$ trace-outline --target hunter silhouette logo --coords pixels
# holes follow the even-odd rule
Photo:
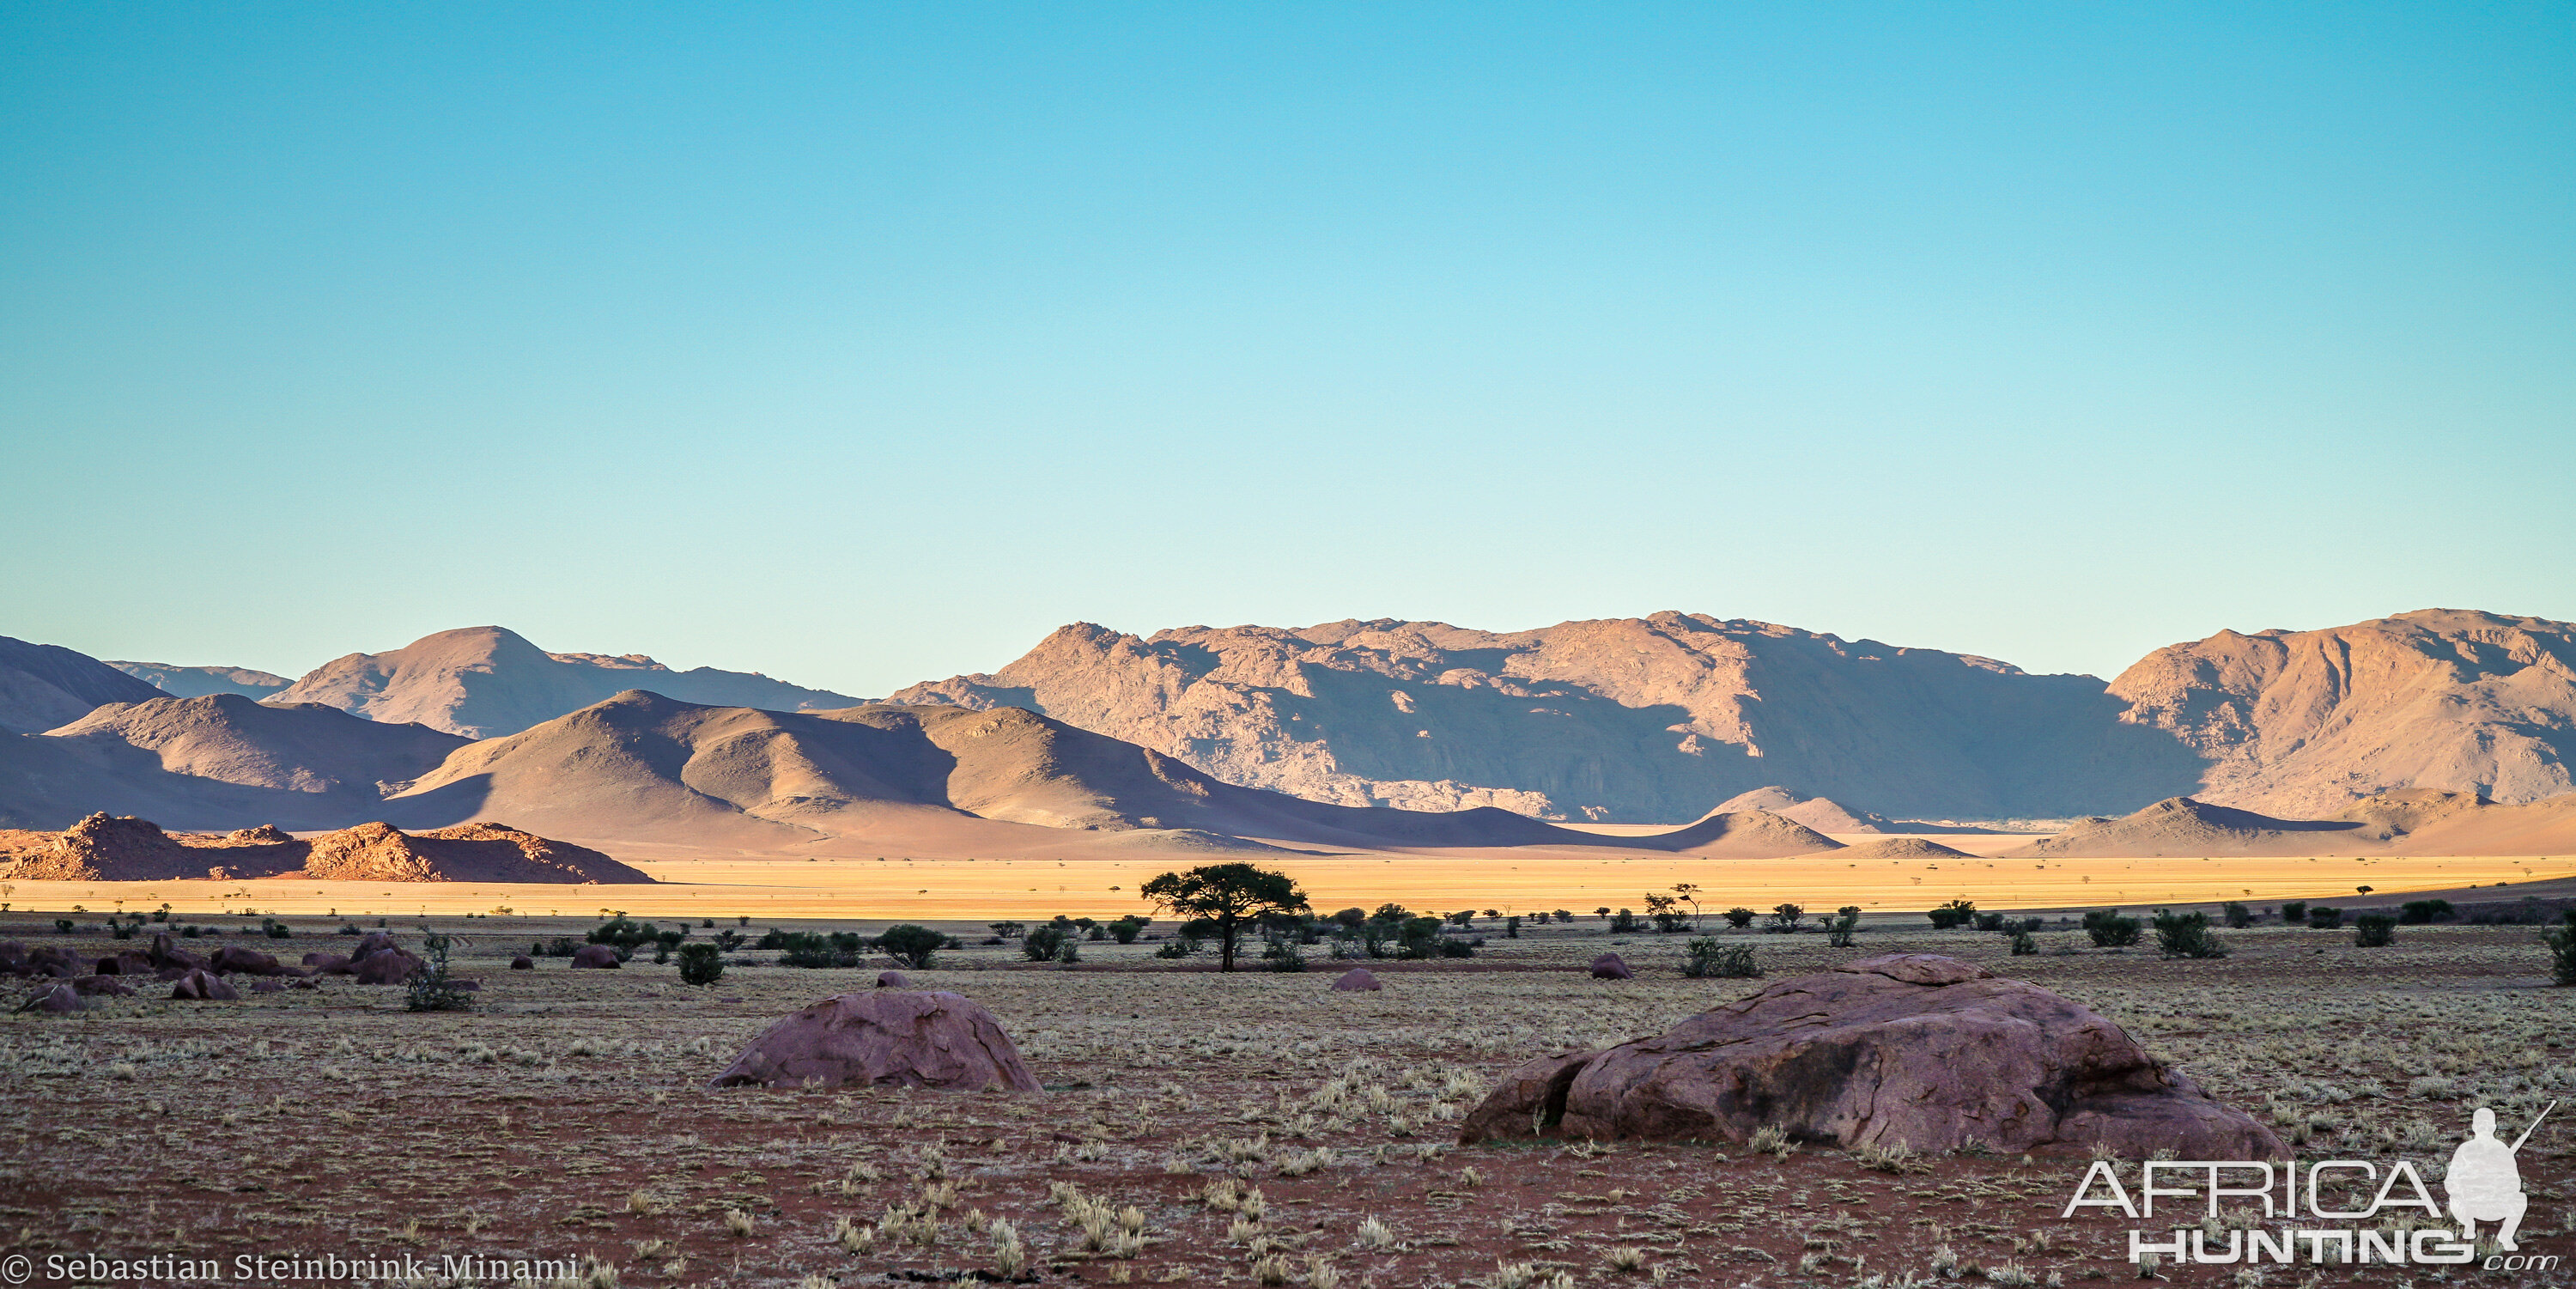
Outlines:
[[[2078,1184],[2061,1217],[2089,1208],[2110,1208],[2133,1220],[2156,1221],[2158,1201],[2184,1200],[2186,1214],[2198,1208],[2201,1225],[2129,1230],[2128,1261],[2150,1265],[2167,1258],[2178,1264],[2461,1265],[2475,1262],[2488,1271],[2552,1271],[2562,1257],[2520,1253],[2516,1235],[2530,1204],[2523,1190],[2516,1154],[2559,1103],[2551,1101],[2509,1145],[2497,1138],[2495,1110],[2479,1106],[2472,1115],[2470,1136],[2454,1150],[2441,1181],[2453,1230],[2437,1226],[2447,1215],[2411,1161],[2346,1160],[2296,1161],[2151,1159],[2139,1162],[2136,1190],[2124,1185],[2112,1160],[2096,1160]],[[2222,1208],[2247,1209],[2259,1204],[2260,1218],[2242,1223],[2218,1223]],[[2478,1226],[2498,1222],[2492,1255],[2478,1259]],[[2387,1213],[2414,1209],[2422,1215],[2401,1226],[2389,1226]]]
[[[2462,1238],[2474,1241],[2479,1221],[2501,1221],[2496,1246],[2507,1252],[2519,1250],[2515,1237],[2529,1203],[2523,1192],[2515,1155],[2558,1102],[2552,1101],[2509,1147],[2495,1138],[2496,1115],[2491,1108],[2481,1107],[2474,1112],[2471,1137],[2455,1150],[2443,1182],[2452,1215],[2462,1226]]]

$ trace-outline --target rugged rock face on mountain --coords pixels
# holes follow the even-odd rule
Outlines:
[[[1877,818],[1986,819],[2112,814],[2175,795],[2276,814],[2332,814],[2359,797],[2405,787],[2471,792],[2514,804],[2568,791],[2576,747],[2576,626],[2472,612],[2429,610],[2333,630],[2220,635],[2158,651],[2107,685],[2089,676],[2033,676],[1988,659],[1825,636],[1762,623],[1667,613],[1501,634],[1390,619],[1299,628],[1182,628],[1140,639],[1083,623],[1061,629],[1001,672],[915,685],[890,701],[1027,707],[1177,757],[1223,780],[1332,801],[1445,808],[1488,803],[1544,817],[1647,823],[1689,819],[1713,800],[1768,810],[1832,832],[1884,827]]]
[[[75,719],[102,703],[142,701],[164,696],[151,685],[76,651],[53,645],[42,645],[0,636],[0,730],[30,733],[49,729]]]
[[[1990,659],[1841,639],[1769,624],[1666,612],[1642,619],[1583,621],[1506,635],[1430,623],[1348,621],[1298,629],[1193,627],[1140,639],[1086,624],[1064,627],[1003,671],[911,687],[889,701],[1025,707],[1174,756],[1225,780],[1322,800],[1444,809],[1489,803],[1547,817],[1667,823],[1697,817],[1710,803],[1773,784],[1885,814],[1933,817],[2059,816],[2127,806],[2197,786],[2200,760],[2164,731],[2118,722],[2119,704],[2094,677],[2031,675]]]
[[[2209,762],[2196,797],[2273,814],[2334,814],[2353,801],[2391,788],[2433,788],[2521,803],[2571,791],[2570,764],[2576,762],[2576,624],[2435,608],[2326,630],[2220,634],[2158,650],[2111,681],[2110,692],[2129,706],[2123,721],[2170,734]]]
[[[0,876],[23,880],[154,881],[180,879],[243,880],[278,877],[395,882],[481,881],[542,883],[649,882],[647,875],[598,852],[493,823],[476,823],[412,834],[373,822],[303,841],[273,828],[246,829],[220,836],[168,832],[150,820],[96,814],[59,834],[25,831],[0,832]]]
[[[149,662],[108,660],[105,664],[154,686],[172,696],[187,698],[211,694],[234,694],[256,699],[276,693],[293,683],[290,679],[254,669],[222,666],[186,666]]]
[[[760,675],[701,668],[677,672],[647,657],[547,652],[503,627],[478,627],[437,633],[385,654],[351,654],[324,665],[270,698],[277,703],[316,702],[382,722],[412,722],[475,739],[507,736],[630,689],[641,688],[686,701],[793,711],[854,706],[857,698],[797,686]]]

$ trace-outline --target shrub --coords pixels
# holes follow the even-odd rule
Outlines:
[[[2307,910],[2307,924],[2311,929],[2326,930],[2341,928],[2344,921],[2344,913],[2340,909],[2317,905],[2310,905]]]
[[[2552,957],[2552,973],[2554,982],[2561,986],[2576,986],[2576,909],[2571,909],[2564,914],[2560,924],[2543,932],[2543,940]]]
[[[1032,962],[1044,962],[1056,959],[1060,951],[1074,945],[1075,937],[1070,928],[1045,923],[1026,932],[1021,947],[1024,957]]]
[[[687,984],[697,986],[713,985],[722,977],[724,966],[719,947],[711,942],[683,945],[678,951],[680,979]]]
[[[2096,947],[2123,947],[2137,944],[2141,933],[2141,924],[2137,918],[2120,916],[2116,910],[2097,910],[2084,913],[2082,926]]]
[[[572,938],[559,936],[547,942],[532,944],[531,956],[571,957],[580,947]]]
[[[268,938],[277,939],[291,938],[293,933],[288,925],[270,918],[263,918],[261,926],[264,933]]]
[[[902,966],[914,969],[927,969],[932,965],[935,952],[949,945],[949,938],[932,929],[913,924],[899,924],[890,928],[876,938],[876,946]]]
[[[1506,938],[1519,938],[1522,922],[1522,918],[1518,916],[1506,916],[1505,921],[1505,932]],[[1544,914],[1538,915],[1543,918]]]
[[[1293,940],[1284,936],[1267,936],[1265,946],[1260,956],[1266,969],[1279,972],[1301,972],[1307,970],[1307,961]]]
[[[452,942],[450,937],[423,928],[423,966],[414,972],[406,984],[406,1010],[415,1012],[471,1010],[472,995],[450,978],[449,964]]]
[[[1926,915],[1936,929],[1950,929],[1971,924],[1977,913],[1973,902],[1963,899],[1955,899],[1947,903],[1927,911]]]
[[[1768,919],[1769,929],[1780,932],[1794,932],[1799,929],[1804,917],[1803,906],[1785,902],[1774,907]]]
[[[2280,906],[2280,915],[2284,925],[2296,925],[2306,921],[2308,905],[2305,901],[2287,901]]]
[[[1552,911],[1555,922],[1570,924],[1573,920],[1573,915],[1566,909],[1557,909]]]
[[[2152,918],[2159,949],[2164,956],[2201,959],[2223,957],[2229,952],[2211,931],[2209,917],[2205,912],[2176,913],[2159,909]]]
[[[2443,899],[2408,901],[2402,904],[2398,920],[2403,924],[2416,925],[2426,924],[2453,916],[2455,911],[2449,902]]]
[[[1997,912],[1982,912],[1974,915],[1975,929],[1982,932],[2002,932],[2006,930],[2004,914]]]
[[[1860,916],[1859,906],[1843,906],[1837,910],[1837,916],[1826,923],[1830,947],[1845,948],[1851,946]]]
[[[1643,924],[1629,909],[1621,908],[1611,920],[1610,931],[1614,934],[1633,933],[1643,929]]]
[[[1015,938],[1023,935],[1027,931],[1024,923],[1006,920],[987,924],[994,935],[1001,938]]]
[[[2012,956],[2024,956],[2035,955],[2038,951],[2035,939],[2029,930],[2015,930],[2010,939],[2010,951]]]
[[[2244,903],[2231,901],[2223,904],[2222,913],[2224,924],[2231,929],[2241,929],[2251,926],[2253,922],[2253,915]]]
[[[2387,914],[2360,914],[2356,920],[2356,933],[2355,944],[2359,947],[2384,947],[2394,944],[2394,929],[2398,924],[2398,918]]]
[[[1758,915],[1755,910],[1740,906],[1728,909],[1722,916],[1732,926],[1738,929],[1749,927]]]
[[[1119,918],[1106,925],[1109,933],[1118,944],[1131,944],[1135,942],[1143,930],[1153,922],[1151,918],[1131,914]]]
[[[812,969],[851,968],[859,966],[867,948],[864,937],[852,932],[817,933],[813,932],[783,932],[774,930],[762,939],[760,947],[781,950],[778,965]]]
[[[738,930],[728,929],[719,932],[715,939],[716,946],[724,952],[732,952],[744,944],[748,938]]]
[[[1727,945],[1712,937],[1699,937],[1688,942],[1683,970],[1688,977],[1755,978],[1761,975],[1751,945]]]

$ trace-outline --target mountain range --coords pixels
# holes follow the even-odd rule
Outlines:
[[[654,840],[767,852],[863,838],[943,837],[971,848],[1540,845],[1788,855],[1832,846],[1822,833],[1939,832],[1924,820],[2097,817],[2091,836],[2147,801],[2282,820],[2337,820],[2394,792],[2429,791],[2506,807],[2565,794],[2576,719],[2576,639],[2567,623],[2433,609],[2324,631],[2229,633],[2156,651],[2114,679],[2032,675],[1994,660],[1689,614],[1580,622],[1513,634],[1386,620],[1298,628],[1190,628],[1141,638],[1076,623],[999,672],[914,685],[877,704],[745,672],[670,669],[646,657],[551,653],[497,626],[442,632],[388,653],[347,655],[292,682],[249,668],[102,663],[70,650],[0,638],[1,824],[57,829],[95,811],[150,817],[172,827],[329,829],[373,819],[427,828],[500,817],[559,836]],[[1610,836],[1550,822],[1670,824],[1678,831]]]

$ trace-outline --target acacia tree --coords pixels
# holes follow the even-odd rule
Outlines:
[[[1301,914],[1309,910],[1308,898],[1289,876],[1240,862],[1201,866],[1184,872],[1167,873],[1147,881],[1138,889],[1141,896],[1179,918],[1202,921],[1214,929],[1220,948],[1220,971],[1232,971],[1241,927],[1270,914]]]

